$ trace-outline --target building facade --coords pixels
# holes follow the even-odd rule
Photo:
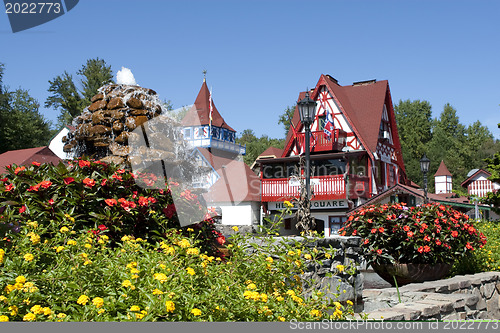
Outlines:
[[[311,206],[311,211],[316,220],[318,230],[328,236],[336,232],[346,219],[348,211],[397,184],[407,184],[407,180],[388,82],[374,80],[357,82],[347,86],[341,86],[336,79],[328,75],[321,75],[314,89],[309,90],[310,98],[316,102],[315,117],[311,129],[310,147],[311,161],[311,189],[313,194]],[[258,160],[262,187],[262,201],[265,211],[272,215],[278,212],[283,206],[283,201],[299,197],[298,178],[302,172],[298,168],[299,161],[305,150],[305,128],[301,123],[297,107],[286,139],[285,148],[281,157],[260,156]],[[287,216],[283,233],[295,233],[293,216]],[[304,98],[306,92],[300,92],[298,101]]]

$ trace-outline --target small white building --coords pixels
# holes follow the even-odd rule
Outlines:
[[[468,173],[467,178],[461,185],[462,187],[466,188],[469,195],[473,195],[479,197],[484,197],[490,192],[496,191],[500,189],[500,184],[494,183],[487,178],[492,175],[488,171],[481,169],[473,169]]]
[[[434,176],[435,182],[435,192],[436,194],[445,193],[452,193],[452,175],[448,169],[447,168],[443,160],[442,160],[440,165],[437,171]]]

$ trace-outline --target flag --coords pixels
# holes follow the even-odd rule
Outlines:
[[[326,118],[324,128],[324,135],[327,140],[330,140],[332,137],[333,132],[334,128],[333,120],[330,112],[327,109],[326,114]]]
[[[213,116],[212,93],[212,88],[209,93],[209,125],[211,128],[212,124]]]

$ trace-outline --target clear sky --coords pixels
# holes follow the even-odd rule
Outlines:
[[[81,0],[75,8],[61,17],[42,25],[22,32],[12,33],[4,9],[0,13],[0,61],[6,65],[4,81],[11,89],[24,88],[42,104],[41,113],[55,122],[58,112],[42,107],[48,95],[49,80],[66,71],[74,74],[90,58],[100,57],[112,66],[114,74],[123,66],[131,69],[139,85],[156,90],[162,99],[170,99],[176,108],[193,103],[203,82],[202,70],[207,69],[207,85],[212,88],[214,102],[228,124],[240,132],[250,127],[258,136],[283,137],[283,127],[277,124],[279,116],[287,106],[295,103],[299,92],[315,85],[322,73],[335,77],[342,86],[369,79],[388,80],[394,105],[400,100],[426,100],[431,103],[434,117],[438,116],[447,101],[456,109],[462,123],[468,125],[479,119],[500,140],[500,130],[496,127],[500,120],[500,1],[417,0],[369,1],[305,1],[283,0],[259,1]]]

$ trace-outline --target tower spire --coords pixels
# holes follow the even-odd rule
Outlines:
[[[203,82],[206,82],[206,76],[207,70],[206,69],[202,71],[202,72],[204,76]]]

